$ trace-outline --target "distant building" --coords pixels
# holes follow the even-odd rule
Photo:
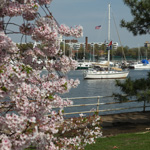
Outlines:
[[[144,47],[146,47],[150,48],[150,42],[148,41],[147,40],[144,44]]]
[[[93,43],[95,44],[99,45],[97,46],[102,46],[104,43],[107,47],[109,44],[110,43],[101,42],[99,43]],[[116,42],[112,42],[113,48],[113,49],[117,49],[119,44]],[[91,43],[92,46],[94,44],[92,43]]]
[[[85,43],[78,42],[77,40],[65,40],[66,44],[68,44],[71,48],[72,46],[74,50],[76,50],[80,49],[81,46],[84,46],[85,48]],[[92,42],[87,44],[90,45],[92,47],[95,45],[102,46],[103,44],[107,45],[110,43],[100,42]],[[111,43],[113,44],[113,49],[117,49],[118,45],[118,43],[116,42]]]
[[[65,43],[78,43],[78,40],[73,39],[71,40],[65,40]]]
[[[117,49],[119,44],[116,42],[111,43],[113,44],[113,48],[116,49]]]

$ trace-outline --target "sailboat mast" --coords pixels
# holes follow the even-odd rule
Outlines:
[[[108,6],[108,43],[110,43],[110,3]],[[108,64],[110,63],[110,49],[108,49]],[[109,69],[110,71],[110,65],[108,65],[108,71]]]
[[[110,42],[110,3],[108,6],[108,42]]]
[[[138,47],[138,58],[139,56],[138,60],[140,63],[141,58],[140,60],[140,47]]]

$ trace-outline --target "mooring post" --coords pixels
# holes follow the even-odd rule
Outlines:
[[[99,112],[99,108],[100,100],[100,96],[98,96],[97,99],[97,112]]]
[[[145,99],[144,101],[143,112],[145,112],[145,106],[146,108],[145,103]]]

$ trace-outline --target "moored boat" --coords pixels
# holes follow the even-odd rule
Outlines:
[[[110,66],[110,50],[112,46],[112,41],[110,41],[110,3],[108,6],[109,10],[108,23],[109,23],[108,28],[108,41],[110,42],[108,46],[111,46],[109,47],[108,48],[108,58],[107,63],[104,64],[94,64],[94,68],[91,68],[84,72],[84,79],[122,79],[127,77],[129,73],[129,71],[124,71],[120,68],[114,68]],[[99,65],[99,69],[97,66]]]
[[[150,65],[148,60],[145,59],[140,62],[136,62],[128,67],[131,69],[140,69],[142,70],[146,69],[150,69]]]
[[[77,70],[82,69],[87,69],[91,67],[92,65],[92,63],[90,62],[78,62]]]
[[[112,67],[111,70],[108,70],[107,66],[106,68],[104,67],[95,67],[97,68],[92,68],[88,69],[85,73],[84,71],[84,79],[123,79],[127,77],[129,73],[129,71],[122,71],[121,68],[116,68]]]

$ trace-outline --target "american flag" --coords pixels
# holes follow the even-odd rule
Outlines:
[[[97,26],[96,25],[95,29],[100,29],[101,27],[101,25]]]

